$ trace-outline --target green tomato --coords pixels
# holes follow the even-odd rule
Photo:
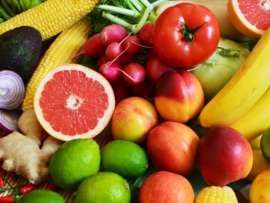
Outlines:
[[[216,51],[208,60],[201,64],[196,67],[193,72],[197,77],[200,81],[204,90],[205,96],[206,94],[207,99],[211,99],[213,97],[222,89],[240,67],[247,57],[249,53],[249,51],[241,45],[233,41],[226,39],[221,39],[219,43],[218,47]]]

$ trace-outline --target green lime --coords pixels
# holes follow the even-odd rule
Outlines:
[[[47,190],[36,190],[27,194],[18,201],[18,203],[65,203],[65,201],[62,196],[55,192]]]
[[[110,172],[102,172],[90,177],[84,181],[82,183],[79,187],[78,191],[76,196],[75,203],[130,203],[131,195],[129,186],[126,180],[117,174]]]
[[[148,161],[147,156],[143,148],[139,146],[139,145],[129,141],[120,140],[116,140],[109,143],[103,148],[102,153],[102,166],[105,171],[111,171],[117,173],[122,176],[128,178],[135,178],[140,176],[145,173],[148,167]]]
[[[94,140],[90,139],[79,139],[71,141],[64,144],[52,157],[50,161],[49,168],[49,172],[55,184],[62,188],[72,188],[78,185],[86,178],[97,173],[100,167],[100,153],[99,146]]]
[[[269,161],[270,161],[270,129],[269,129],[265,131],[262,136],[260,144],[261,145],[261,149],[265,158]]]

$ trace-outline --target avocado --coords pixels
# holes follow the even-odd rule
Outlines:
[[[31,76],[39,60],[41,52],[42,46],[42,41],[41,34],[35,29],[31,27],[23,26],[9,31],[1,35],[0,36],[0,70],[9,69],[14,71],[20,75],[23,78],[26,83]]]

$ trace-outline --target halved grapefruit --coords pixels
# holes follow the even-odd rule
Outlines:
[[[230,20],[234,27],[243,34],[249,37],[250,37],[254,38],[259,37],[269,28],[270,28],[270,0],[229,0],[228,3],[228,11]]]
[[[104,77],[95,71],[80,65],[74,64],[73,64],[60,67],[48,74],[40,84],[35,95],[34,102],[34,108],[38,119],[44,129],[52,136],[60,140],[66,141],[81,138],[91,138],[99,134],[109,123],[115,107],[115,99],[112,87]]]

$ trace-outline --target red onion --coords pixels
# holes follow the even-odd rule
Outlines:
[[[25,91],[25,89],[23,81],[21,77],[16,73],[12,71],[6,70],[2,71],[0,71],[0,109],[4,109],[11,110],[18,108],[22,102],[24,97]]]
[[[0,110],[0,136],[4,136],[16,130],[17,130],[17,125],[18,119],[19,117],[17,113],[8,111]]]

